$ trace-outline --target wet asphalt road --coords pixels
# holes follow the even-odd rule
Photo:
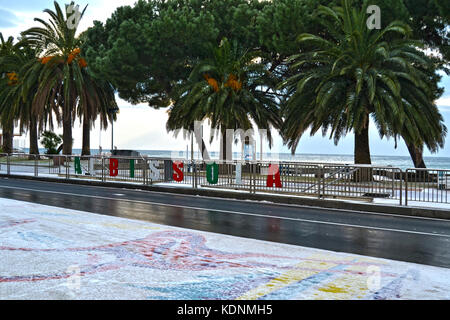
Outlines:
[[[446,220],[418,218],[285,205],[256,202],[171,194],[145,191],[66,184],[14,179],[0,178],[0,197],[113,216],[143,220],[160,224],[204,231],[323,249],[450,268],[450,221]]]

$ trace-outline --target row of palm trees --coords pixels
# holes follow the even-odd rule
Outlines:
[[[302,34],[298,39],[304,51],[291,57],[287,61],[289,77],[277,82],[272,76],[269,64],[262,63],[261,54],[257,52],[248,52],[224,39],[219,48],[214,49],[211,59],[199,64],[193,71],[187,83],[179,88],[169,113],[168,130],[183,129],[192,130],[194,121],[209,119],[214,129],[221,129],[222,139],[226,138],[224,129],[252,129],[252,120],[260,128],[276,127],[279,131],[294,154],[304,133],[309,129],[312,135],[320,130],[338,143],[341,138],[350,132],[355,134],[355,151],[354,160],[356,164],[371,164],[369,141],[369,125],[372,118],[381,137],[403,138],[407,146],[416,167],[426,167],[422,157],[424,145],[433,153],[443,146],[447,130],[437,107],[434,103],[437,94],[429,75],[435,71],[433,60],[424,53],[419,42],[410,40],[411,29],[407,24],[395,22],[381,30],[372,30],[366,27],[366,10],[351,8],[349,1],[343,0],[341,8],[320,7],[318,13],[325,28],[325,36]],[[226,154],[224,143],[222,154]]]
[[[374,120],[380,136],[404,139],[416,167],[425,167],[422,156],[425,145],[432,153],[443,147],[447,129],[434,102],[437,94],[430,77],[434,72],[433,60],[424,53],[419,42],[408,39],[411,31],[407,24],[396,22],[381,30],[371,30],[366,27],[366,11],[350,7],[349,1],[343,0],[341,8],[320,7],[318,13],[325,28],[324,36],[304,34],[299,37],[302,52],[289,58],[282,67],[286,76],[282,79],[276,77],[271,69],[270,57],[266,57],[263,53],[246,49],[233,40],[223,39],[219,47],[211,49],[211,58],[197,64],[188,79],[174,90],[167,125],[169,131],[180,129],[193,130],[195,121],[210,120],[211,127],[218,130],[225,142],[226,129],[252,129],[254,125],[261,129],[277,128],[294,154],[302,137],[308,129],[313,135],[320,130],[338,143],[341,138],[350,132],[355,134],[355,164],[370,164],[369,131],[370,119]],[[53,127],[53,119],[63,127],[63,154],[72,154],[72,127],[77,116],[83,123],[83,155],[89,155],[89,134],[93,123],[100,116],[103,128],[116,118],[109,110],[117,109],[113,87],[107,80],[92,78],[81,50],[83,37],[67,24],[67,15],[55,1],[55,10],[44,10],[51,18],[47,21],[35,19],[41,25],[23,32],[20,40],[15,44],[12,38],[6,40],[0,35],[0,117],[5,139],[4,152],[10,152],[14,122],[20,122],[20,130],[30,131],[30,153],[38,154],[37,133],[48,126]],[[222,143],[222,157],[227,158],[226,144]],[[268,140],[273,141],[268,129]]]
[[[77,29],[70,26],[67,22],[67,12],[62,10],[59,4],[55,2],[55,10],[44,10],[51,18],[47,21],[36,18],[40,26],[29,29],[22,33],[19,41],[15,43],[12,37],[6,41],[0,33],[0,73],[2,77],[0,84],[0,118],[4,137],[3,152],[8,153],[12,152],[12,134],[15,122],[19,122],[21,132],[28,129],[30,138],[30,154],[39,154],[38,145],[38,131],[43,131],[48,125],[52,130],[54,126],[54,120],[63,127],[63,154],[72,154],[72,128],[76,117],[80,118],[83,124],[83,142],[82,155],[90,155],[90,131],[95,120],[100,117],[102,127],[107,127],[109,121],[113,121],[115,117],[109,110],[117,108],[114,88],[108,81],[93,78],[88,70],[86,61],[80,49],[83,43],[83,35],[77,35]]]

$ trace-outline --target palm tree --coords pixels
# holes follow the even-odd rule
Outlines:
[[[13,145],[14,123],[13,119],[4,115],[0,115],[0,122],[2,129],[3,142],[2,149],[4,153],[13,153]],[[7,94],[16,83],[18,79],[17,78],[17,73],[10,69],[10,66],[4,63],[0,63],[0,96],[2,97]],[[1,32],[0,34],[0,58],[2,59],[7,56],[12,54],[14,47],[14,37],[9,37],[6,42]],[[10,104],[8,103],[7,107],[9,108]]]
[[[269,129],[270,125],[281,128],[281,120],[275,97],[270,91],[270,75],[265,66],[258,62],[258,52],[245,52],[235,43],[231,43],[225,37],[219,47],[212,50],[212,58],[198,64],[193,70],[186,84],[181,85],[176,91],[173,104],[169,111],[169,119],[167,125],[167,130],[183,129],[192,130],[195,122],[209,119],[211,128],[220,131],[222,141],[221,146],[222,159],[228,159],[226,139],[226,129],[236,130],[241,129],[245,131],[253,128],[252,120],[259,129]],[[268,130],[269,143],[273,141],[269,130]]]
[[[0,64],[6,65],[9,70],[13,70],[16,77],[15,83],[10,83],[1,90],[0,97],[0,115],[4,118],[10,121],[20,121],[20,131],[22,134],[26,128],[29,132],[30,144],[30,154],[35,155],[39,155],[38,140],[38,122],[36,118],[32,113],[32,103],[38,87],[37,79],[26,77],[25,76],[29,69],[36,63],[39,53],[36,49],[31,47],[27,42],[23,40],[15,44],[9,55],[0,56]]]
[[[432,87],[424,80],[422,69],[429,67],[429,60],[418,48],[421,44],[407,38],[411,31],[407,25],[400,22],[394,22],[382,30],[370,30],[366,25],[367,16],[365,8],[359,10],[351,7],[351,1],[343,0],[342,7],[335,8],[319,7],[318,12],[322,17],[321,22],[327,30],[327,38],[309,34],[301,34],[298,39],[309,50],[291,57],[289,61],[296,74],[281,84],[289,96],[283,109],[285,118],[283,133],[286,141],[294,153],[304,132],[310,128],[313,136],[320,128],[325,136],[330,130],[336,145],[342,136],[353,130],[355,137],[355,151],[354,160],[356,164],[371,164],[369,141],[369,119],[373,119],[381,136],[403,136],[406,142],[420,147],[425,143],[434,151],[441,145],[447,129],[442,123],[442,118],[432,100]],[[422,110],[427,110],[426,116]]]
[[[389,135],[397,138],[402,137],[405,142],[415,167],[418,168],[426,168],[423,156],[423,150],[425,145],[431,152],[436,152],[444,146],[447,129],[443,123],[444,120],[437,107],[433,102],[439,98],[441,91],[438,87],[436,78],[434,61],[426,57],[424,52],[413,52],[417,55],[423,55],[422,59],[416,66],[414,77],[419,78],[423,84],[429,84],[429,90],[419,91],[411,90],[407,87],[411,84],[405,82],[401,83],[402,96],[409,97],[402,102],[407,106],[403,109],[407,114],[402,123],[399,118],[392,117],[389,121],[391,122],[390,128],[394,129]],[[410,93],[419,93],[419,95],[411,96]],[[414,102],[412,105],[410,101]]]
[[[72,126],[77,115],[83,122],[83,155],[90,155],[89,135],[92,124],[100,113],[101,114],[102,126],[106,128],[108,123],[113,118],[104,111],[116,106],[114,90],[108,82],[92,78],[88,71],[86,60],[82,56],[81,48],[83,43],[82,37],[76,35],[78,29],[68,23],[68,13],[61,10],[59,4],[54,1],[55,11],[48,9],[44,10],[50,17],[49,22],[36,18],[35,20],[43,26],[29,29],[22,34],[32,45],[45,51],[45,56],[40,59],[40,64],[45,66],[39,73],[39,88],[34,100],[34,113],[39,116],[43,115],[48,105],[59,107],[62,111],[63,137],[63,154],[72,154]],[[28,71],[32,74],[36,74],[41,66],[37,64]],[[80,19],[83,18],[87,5],[81,13]]]
[[[84,106],[79,103],[77,110],[77,116],[82,119],[83,127],[82,150],[82,155],[90,155],[90,132],[95,121],[100,117],[100,125],[102,129],[106,129],[108,126],[108,122],[115,121],[117,120],[117,115],[110,113],[110,110],[118,108],[115,98],[115,91],[111,83],[103,79],[94,78],[89,74],[83,74],[84,80],[83,91],[86,95],[86,103]]]

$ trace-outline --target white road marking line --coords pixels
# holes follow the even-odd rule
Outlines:
[[[371,215],[402,218],[403,219],[408,219],[431,220],[443,222],[449,222],[449,220],[445,219],[428,217],[412,216],[396,214],[391,214],[358,210],[347,209],[331,208],[327,208],[323,207],[306,205],[294,204],[279,203],[273,202],[263,202],[260,200],[251,200],[253,199],[246,200],[226,198],[214,197],[211,196],[193,195],[157,191],[138,189],[129,189],[116,187],[96,186],[86,186],[92,188],[99,188],[113,190],[125,190],[129,192],[149,193],[153,193],[165,195],[169,195],[174,194],[175,196],[186,197],[192,197],[210,199],[214,199],[246,203],[252,202],[257,203],[261,205],[282,206],[297,208],[307,208],[314,209],[322,211],[333,211],[355,213],[362,213]],[[51,182],[35,180],[27,180],[37,182],[38,181],[43,183],[52,184],[61,184],[56,182]],[[64,184],[74,186],[81,186],[76,184],[68,183],[63,182]],[[1,178],[7,180],[9,178]],[[414,207],[419,209],[421,207]]]
[[[368,226],[356,225],[322,221],[294,218],[249,213],[216,209],[210,209],[206,208],[185,206],[145,201],[137,200],[119,199],[100,196],[83,195],[52,191],[36,190],[36,189],[16,187],[0,186],[0,188],[24,190],[25,191],[31,191],[47,193],[59,194],[63,195],[76,196],[101,199],[108,200],[129,202],[162,206],[196,210],[211,211],[221,212],[242,215],[252,216],[266,218],[271,218],[283,220],[297,221],[304,222],[347,227],[352,227],[364,229],[369,229],[394,232],[416,234],[433,236],[440,237],[450,238],[450,235],[446,235],[440,234],[405,230],[386,228]]]

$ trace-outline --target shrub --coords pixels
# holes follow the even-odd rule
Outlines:
[[[46,149],[46,154],[52,155],[53,154],[58,154],[58,148],[61,144],[63,140],[62,135],[58,135],[54,133],[49,131],[45,131],[42,135],[41,143]]]

